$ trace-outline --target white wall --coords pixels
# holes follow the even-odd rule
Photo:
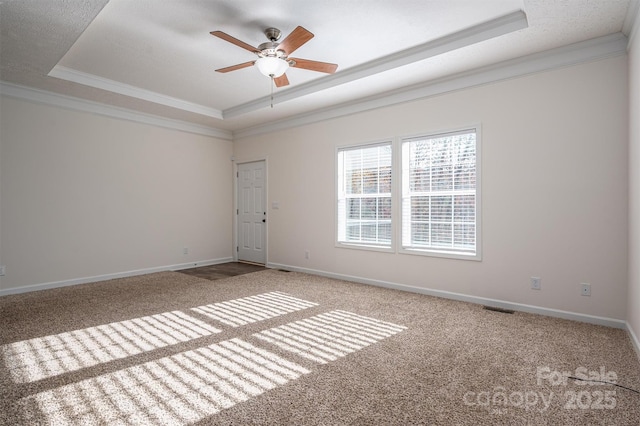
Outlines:
[[[628,166],[627,57],[614,58],[524,77],[264,135],[234,141],[235,160],[268,158],[268,203],[279,201],[279,210],[269,209],[269,263],[323,272],[494,299],[622,320],[626,319],[627,271]],[[483,261],[477,262],[336,248],[334,243],[335,167],[336,146],[366,142],[424,132],[453,129],[477,123],[482,123],[482,144]],[[542,291],[529,290],[530,276],[542,277]],[[592,283],[592,297],[579,296],[579,283]],[[303,251],[310,250],[310,259],[306,260]]]
[[[629,54],[629,89],[630,97],[629,102],[630,132],[629,139],[630,143],[629,162],[629,228],[629,265],[628,312],[628,324],[636,340],[637,349],[640,349],[640,300],[640,37],[637,30],[635,36],[630,45]],[[636,27],[640,27],[640,16],[636,16]]]
[[[199,135],[9,98],[1,97],[0,162],[0,185],[2,198],[0,221],[0,260],[7,268],[6,276],[0,278],[0,290],[6,292],[63,281],[76,280],[202,261],[231,258],[232,240],[232,142]],[[189,255],[183,255],[183,247],[188,247]]]

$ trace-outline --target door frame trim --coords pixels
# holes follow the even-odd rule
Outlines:
[[[239,160],[232,156],[233,168],[233,208],[232,212],[233,222],[233,238],[232,255],[234,263],[238,261],[238,246],[239,242],[238,235],[238,216],[237,212],[238,208],[238,181],[239,165],[249,163],[264,161],[265,167],[265,171],[264,182],[265,186],[264,199],[266,216],[266,220],[264,232],[264,237],[265,267],[268,263],[268,252],[269,216],[268,202],[269,198],[268,191],[268,166],[269,164],[267,156],[258,158],[242,159]]]

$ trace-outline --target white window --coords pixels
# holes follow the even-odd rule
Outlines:
[[[390,248],[392,239],[391,212],[391,202],[392,146],[391,142],[378,144],[344,148],[338,149],[337,228],[337,239],[338,243],[384,248]]]
[[[480,259],[479,192],[479,143],[476,128],[457,132],[402,139],[402,251],[442,256]]]

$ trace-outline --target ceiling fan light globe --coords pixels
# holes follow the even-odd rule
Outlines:
[[[255,64],[259,71],[264,75],[270,77],[277,78],[281,76],[286,72],[290,65],[283,59],[276,57],[261,57],[256,60]]]

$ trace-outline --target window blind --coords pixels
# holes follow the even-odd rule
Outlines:
[[[338,155],[338,242],[390,247],[391,243],[391,196],[392,152],[391,142],[387,143],[340,149]]]
[[[476,172],[476,130],[471,130],[433,136],[404,139],[402,145],[402,247],[408,249],[429,250],[468,254],[476,254],[476,207],[477,203]]]

